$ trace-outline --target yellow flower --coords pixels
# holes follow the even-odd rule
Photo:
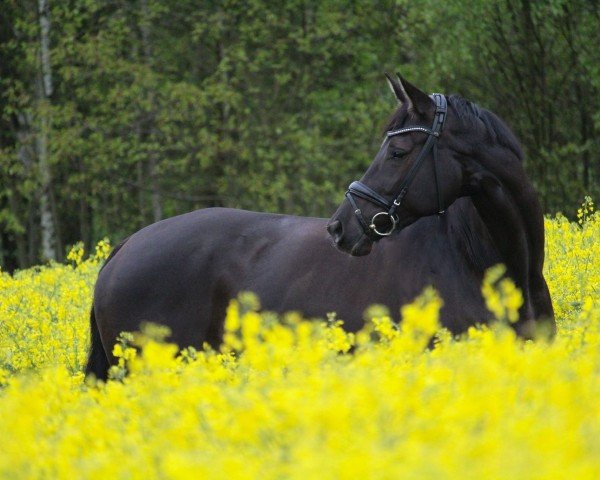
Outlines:
[[[165,342],[167,330],[157,325],[145,325],[141,333],[122,333],[111,351],[118,360],[107,383],[85,383],[82,375],[88,347],[89,313],[93,285],[101,260],[111,249],[103,242],[90,259],[74,248],[69,265],[54,264],[0,276],[0,438],[7,439],[0,450],[0,478],[16,478],[250,478],[273,479],[350,478],[600,478],[600,368],[600,216],[587,198],[577,222],[570,222],[563,216],[545,220],[547,246],[545,271],[560,329],[554,341],[521,342],[506,324],[516,319],[523,299],[500,266],[487,272],[482,288],[488,307],[502,322],[471,328],[459,341],[438,327],[442,301],[432,288],[426,290],[410,304],[402,307],[400,324],[396,325],[384,309],[371,309],[366,327],[355,334],[345,332],[341,321],[320,322],[304,320],[297,313],[280,318],[259,311],[258,299],[248,294],[228,306],[224,327],[224,346],[221,350],[187,348],[178,355],[176,346]]]

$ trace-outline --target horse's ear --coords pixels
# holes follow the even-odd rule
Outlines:
[[[408,99],[401,85],[399,79],[395,78],[386,72],[385,75],[389,86],[392,91],[398,100],[401,104],[405,103]]]
[[[427,94],[416,87],[399,75],[398,76],[398,84],[401,88],[404,95],[408,102],[408,109],[414,111],[418,114],[425,116],[429,116],[433,114],[435,107],[435,105],[433,101]]]

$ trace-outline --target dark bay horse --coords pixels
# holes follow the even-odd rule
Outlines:
[[[479,290],[485,269],[504,262],[508,274],[523,292],[524,302],[515,330],[527,338],[542,321],[552,333],[555,329],[552,305],[542,270],[544,258],[544,233],[541,207],[523,168],[523,155],[517,139],[497,116],[457,96],[427,95],[403,79],[387,77],[400,105],[394,115],[381,148],[361,180],[352,183],[342,204],[330,220],[261,213],[222,208],[205,209],[170,218],[143,228],[117,246],[103,267],[96,283],[91,319],[91,350],[86,372],[104,380],[114,359],[110,351],[120,331],[136,331],[144,320],[170,326],[173,341],[182,346],[220,345],[226,305],[241,291],[255,291],[264,309],[279,312],[295,310],[312,319],[335,311],[348,331],[357,331],[363,324],[363,312],[370,304],[385,304],[397,319],[400,306],[414,299],[427,285],[433,285],[444,299],[440,322],[456,335],[473,324],[491,320]]]

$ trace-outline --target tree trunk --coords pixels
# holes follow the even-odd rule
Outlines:
[[[38,0],[38,7],[40,31],[40,69],[38,69],[38,78],[36,89],[38,103],[39,125],[36,141],[40,179],[40,190],[39,194],[40,208],[40,218],[42,253],[42,260],[57,260],[56,228],[51,203],[51,172],[48,151],[48,138],[50,123],[48,107],[53,88],[51,71],[49,42],[50,28],[49,7],[48,0]]]

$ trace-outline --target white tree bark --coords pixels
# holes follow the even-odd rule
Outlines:
[[[38,7],[40,31],[40,66],[36,90],[38,103],[39,121],[39,130],[36,141],[41,186],[40,191],[40,220],[42,247],[42,255],[44,260],[56,260],[57,256],[56,247],[56,229],[50,201],[51,173],[48,154],[48,137],[50,122],[48,109],[50,96],[53,90],[50,57],[50,21],[48,0],[38,0]]]

